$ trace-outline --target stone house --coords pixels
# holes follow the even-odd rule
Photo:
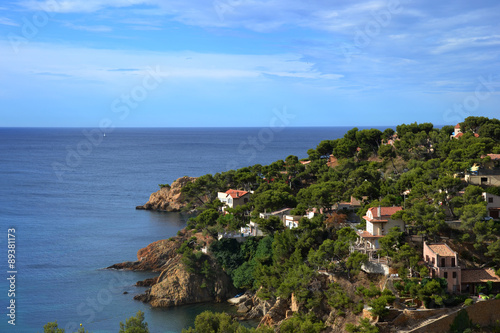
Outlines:
[[[500,170],[489,170],[481,169],[474,173],[470,173],[465,175],[465,179],[469,184],[481,186],[500,186]]]
[[[488,216],[495,219],[499,219],[500,207],[500,196],[499,196],[485,192],[483,192],[482,195],[487,204]]]

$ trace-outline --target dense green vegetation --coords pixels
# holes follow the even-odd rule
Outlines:
[[[386,305],[393,301],[392,295],[373,295],[355,303],[335,284],[316,290],[310,287],[321,269],[353,281],[368,256],[357,252],[350,253],[349,247],[358,237],[352,228],[341,228],[339,221],[345,221],[346,217],[332,208],[341,201],[348,201],[352,196],[363,201],[357,215],[363,216],[369,207],[401,205],[405,208],[394,216],[405,221],[410,233],[423,235],[431,241],[438,241],[440,237],[451,233],[446,220],[461,219],[462,229],[453,231],[453,237],[483,253],[492,266],[500,263],[500,230],[498,221],[484,219],[487,213],[481,192],[499,193],[500,189],[493,187],[485,188],[467,184],[460,179],[474,166],[499,167],[485,154],[500,153],[500,120],[481,117],[468,117],[461,125],[463,135],[458,138],[451,138],[454,126],[445,126],[439,129],[430,124],[404,124],[382,131],[374,129],[366,130],[351,129],[340,139],[323,141],[307,152],[310,163],[305,165],[294,155],[265,166],[257,165],[201,177],[184,188],[184,193],[195,202],[202,203],[201,214],[188,223],[188,228],[215,235],[219,232],[237,230],[251,220],[259,224],[268,236],[264,238],[249,238],[242,245],[233,240],[223,239],[213,244],[210,249],[219,264],[228,272],[237,288],[255,291],[263,300],[278,297],[289,299],[294,294],[300,308],[299,314],[315,313],[326,304],[341,316],[347,311],[356,312],[365,304],[371,306],[374,315],[384,315]],[[427,277],[428,269],[417,264],[421,259],[421,251],[407,243],[405,231],[394,229],[381,242],[380,254],[391,258],[391,264],[402,276],[413,275]],[[409,288],[408,292],[428,306],[442,306],[448,299],[441,281],[429,279],[420,285],[412,285],[411,280],[405,280],[401,287]],[[324,213],[311,219],[301,218],[298,229],[284,229],[279,218],[261,219],[257,214],[286,208],[293,208],[292,213],[300,215],[315,207]],[[231,189],[253,191],[250,201],[245,205],[226,210],[230,213],[223,216],[218,208],[222,205],[216,198],[219,191]],[[337,167],[329,167],[326,162],[332,153],[337,159]],[[357,327],[351,326],[352,331],[371,330],[362,323]]]

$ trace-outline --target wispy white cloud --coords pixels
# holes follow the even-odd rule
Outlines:
[[[20,26],[20,24],[14,21],[9,18],[4,17],[0,17],[0,23],[1,25],[14,26]]]
[[[500,35],[492,35],[490,36],[485,36],[463,37],[453,37],[444,39],[440,41],[440,45],[433,50],[432,49],[432,53],[437,54],[454,51],[465,48],[474,48],[492,46],[496,46],[500,45]]]
[[[95,26],[91,25],[76,25],[72,23],[68,22],[67,21],[64,25],[69,28],[76,30],[92,32],[109,32],[113,30],[110,26],[99,25]]]
[[[4,62],[0,66],[11,71],[14,67],[21,73],[27,74],[69,76],[76,78],[107,81],[120,80],[126,77],[135,76],[146,70],[148,65],[153,67],[158,66],[163,74],[171,78],[236,79],[257,78],[265,74],[283,77],[291,77],[299,79],[322,79],[335,80],[340,79],[342,75],[322,73],[314,69],[312,65],[302,60],[300,55],[294,54],[259,55],[240,55],[185,52],[143,52],[104,49],[94,49],[62,46],[51,44],[38,44],[32,43],[19,55],[5,56]],[[1,47],[4,51],[9,47],[7,43],[0,43]],[[34,63],[31,59],[45,59]],[[72,59],[71,64],[64,60]],[[1,52],[6,55],[10,52]]]
[[[20,2],[20,5],[27,9],[37,11],[41,9],[45,11],[57,13],[92,13],[107,8],[120,8],[133,6],[135,5],[148,4],[149,0],[25,0]]]
[[[130,40],[131,47],[139,50],[157,47],[152,43],[140,45],[140,30],[155,30],[180,29],[174,44],[158,43],[160,51],[166,48],[199,50],[190,54],[160,53],[164,58],[157,58],[153,52],[137,52],[134,59],[120,51],[114,59],[121,57],[128,59],[121,64],[104,64],[92,71],[93,75],[105,77],[115,75],[133,75],[133,72],[110,72],[105,68],[138,68],[138,64],[152,61],[168,68],[171,76],[189,78],[257,78],[263,76],[271,79],[340,80],[347,87],[365,87],[362,89],[430,89],[438,86],[442,89],[463,90],[458,81],[471,82],[484,71],[489,72],[498,65],[500,56],[497,14],[500,10],[500,3],[487,0],[476,5],[464,0],[457,0],[451,5],[430,1],[352,0],[343,2],[318,0],[305,1],[293,0],[220,0],[196,1],[174,0],[57,0],[60,6],[53,6],[53,11],[60,13],[91,13],[98,12],[86,26],[81,19],[68,24],[67,28],[98,32],[116,32],[109,38]],[[194,29],[185,26],[200,27],[218,43],[213,46],[208,43],[191,43]],[[230,50],[224,38],[231,34],[243,34],[249,41],[248,46]],[[40,7],[48,7],[52,0],[22,0],[23,7],[38,11]],[[353,52],[349,63],[340,47],[344,42],[353,46]],[[257,39],[273,45],[273,50],[251,44]],[[359,45],[359,34],[364,34],[366,44]],[[278,65],[286,57],[292,60],[286,66]],[[148,38],[152,35],[160,41],[162,34],[143,34]],[[126,29],[135,30],[129,35],[121,33]],[[188,38],[177,38],[187,31]],[[187,57],[192,57],[189,64],[185,63]],[[92,54],[97,51],[81,50]],[[253,51],[261,55],[250,56]],[[241,55],[229,55],[236,52]]]

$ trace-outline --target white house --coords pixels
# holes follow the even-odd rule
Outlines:
[[[299,225],[299,220],[305,216],[297,215],[285,215],[283,218],[283,220],[285,227],[290,229],[297,228]]]
[[[405,226],[404,221],[391,219],[391,216],[402,209],[402,207],[382,207],[373,207],[369,209],[364,217],[366,224],[366,230],[358,233],[361,239],[362,243],[364,243],[367,248],[374,249],[379,249],[379,244],[378,240],[387,234],[390,229],[397,226],[403,231],[405,230]]]
[[[244,191],[231,189],[225,192],[218,192],[218,199],[227,207],[232,208],[243,205],[249,202],[250,194],[251,193]]]
[[[282,220],[283,218],[283,216],[290,214],[290,213],[292,209],[290,208],[285,208],[280,210],[267,213],[268,212],[262,213],[260,213],[259,216],[260,218],[267,219],[272,216],[276,216]]]
[[[242,227],[241,229],[241,233],[246,235],[253,236],[265,236],[261,229],[259,228],[259,224],[252,221],[251,220],[249,224],[247,224],[247,227]]]

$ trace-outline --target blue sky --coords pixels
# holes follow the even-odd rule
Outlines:
[[[450,1],[452,2],[393,0],[374,1],[216,0],[197,1],[181,0],[5,0],[0,5],[0,126],[62,126],[97,127],[103,121],[120,127],[143,126],[269,126],[277,114],[287,114],[287,126],[379,126],[415,122],[432,122],[436,124],[455,124],[468,116],[500,117],[500,1]]]

